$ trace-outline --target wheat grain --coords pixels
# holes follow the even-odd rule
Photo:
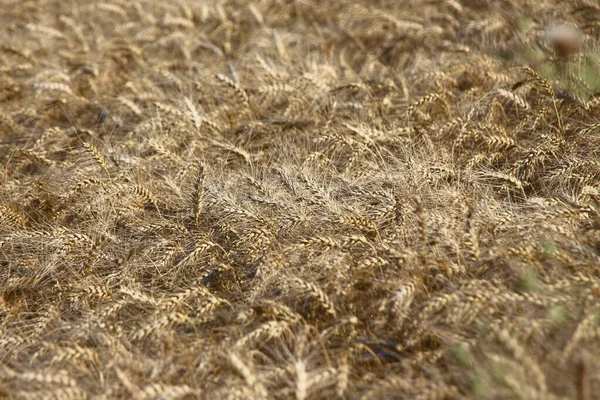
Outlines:
[[[500,8],[490,2],[262,2],[176,2],[70,1],[67,7],[50,7],[48,2],[7,0],[0,18],[0,161],[0,398],[182,398],[249,399],[402,398],[561,399],[593,396],[600,335],[597,315],[600,188],[599,133],[597,6],[581,2],[513,1]],[[552,28],[553,24],[576,23],[582,35],[566,47],[570,34],[544,36]]]
[[[322,291],[319,287],[314,284],[304,281],[298,278],[295,278],[291,280],[301,288],[304,292],[308,294],[317,301],[326,312],[334,317],[336,316],[336,310],[334,305],[326,293]]]

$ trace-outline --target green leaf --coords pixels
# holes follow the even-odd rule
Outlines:
[[[563,322],[565,321],[567,316],[567,312],[565,308],[561,306],[554,306],[548,310],[548,318],[554,322]]]
[[[460,363],[464,366],[469,368],[473,367],[474,362],[474,358],[473,354],[470,349],[465,346],[461,344],[457,344],[453,349],[454,355]]]
[[[528,31],[533,24],[533,21],[525,16],[519,16],[514,22],[514,26],[516,30],[520,32],[524,32]]]
[[[526,270],[520,275],[519,285],[519,289],[524,292],[530,292],[537,291],[541,287],[541,283],[535,271],[530,270]]]
[[[544,252],[544,255],[549,258],[553,258],[556,256],[557,250],[555,242],[551,239],[550,238],[546,238],[541,240],[541,244],[543,248]]]

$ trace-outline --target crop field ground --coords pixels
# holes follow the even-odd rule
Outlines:
[[[165,1],[1,0],[0,13],[0,399],[489,399],[592,400],[600,394],[600,6],[593,1],[505,0],[347,0]],[[574,46],[560,39],[567,25],[581,36]]]

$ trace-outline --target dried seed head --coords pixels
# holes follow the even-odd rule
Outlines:
[[[583,38],[581,31],[575,26],[567,24],[559,24],[551,27],[547,32],[546,37],[549,45],[555,52],[558,57],[565,59],[570,57],[579,52]]]

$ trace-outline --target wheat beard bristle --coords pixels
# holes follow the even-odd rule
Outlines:
[[[5,1],[0,13],[0,398],[31,399],[392,399],[592,399],[600,390],[600,274],[598,269],[600,242],[600,64],[598,60],[600,7],[593,2],[561,2],[546,0],[466,1],[243,1],[239,0],[69,1],[66,7],[47,0]]]

